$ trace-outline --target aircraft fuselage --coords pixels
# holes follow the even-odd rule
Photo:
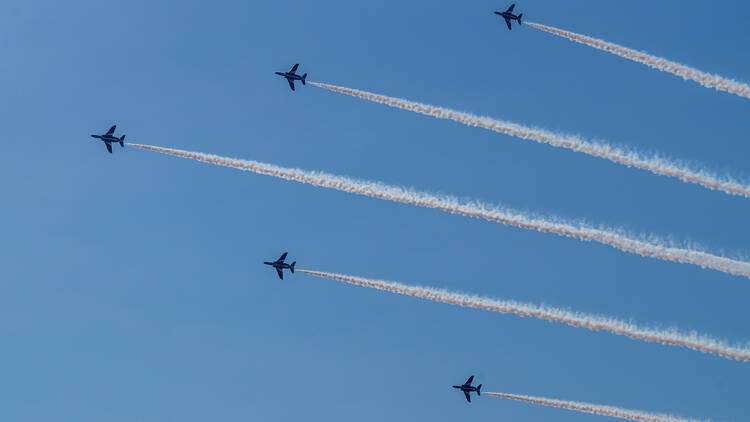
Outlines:
[[[461,391],[468,392],[476,392],[477,390],[477,388],[473,386],[469,386],[463,385],[460,386],[454,385],[453,388],[463,390]]]
[[[513,20],[519,20],[518,16],[510,12],[495,12],[495,14],[499,15],[504,18],[506,19]]]
[[[295,74],[297,73],[281,72],[275,72],[275,74],[276,74],[290,80],[302,80],[302,76]]]
[[[272,266],[279,269],[291,269],[291,268],[290,264],[284,263],[268,262],[264,262],[264,264]]]
[[[96,138],[101,140],[105,142],[117,143],[120,142],[120,139],[113,136],[107,135],[91,135],[92,138]]]

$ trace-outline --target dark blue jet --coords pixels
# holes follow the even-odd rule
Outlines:
[[[106,134],[102,135],[91,135],[91,137],[99,139],[104,142],[109,153],[112,153],[112,143],[119,143],[124,148],[124,143],[125,135],[123,135],[119,138],[115,137],[114,134],[117,125],[113,125],[107,132]]]
[[[521,25],[522,13],[517,15],[512,13],[516,4],[512,4],[505,12],[501,12],[495,11],[494,13],[504,18],[505,21],[509,30],[511,30],[511,21],[516,20],[520,26]]]
[[[287,72],[275,72],[276,75],[282,76],[286,78],[292,91],[295,91],[294,80],[300,80],[304,86],[305,85],[306,79],[307,74],[306,73],[300,76],[295,73],[299,65],[300,64],[296,64]]]
[[[264,262],[264,264],[272,266],[275,268],[278,274],[279,278],[283,280],[283,269],[290,269],[293,274],[294,272],[294,268],[296,261],[291,264],[287,264],[284,262],[287,256],[287,252],[284,252],[279,259],[273,262]]]
[[[482,383],[475,387],[471,385],[474,378],[473,374],[468,379],[463,385],[454,385],[453,388],[462,390],[465,395],[467,402],[471,402],[470,396],[470,392],[476,392],[479,397],[481,395],[480,391]]]

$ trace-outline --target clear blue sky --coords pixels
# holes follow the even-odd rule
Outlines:
[[[88,134],[103,132],[113,124],[133,142],[170,146],[370,179],[670,237],[747,258],[750,254],[750,201],[579,154],[349,98],[309,86],[292,91],[274,73],[297,62],[310,79],[393,95],[662,153],[742,177],[750,176],[748,136],[750,102],[524,26],[511,31],[491,12],[508,6],[504,2],[352,1],[27,2],[12,0],[0,3],[0,125],[3,134],[0,173],[0,421],[243,421],[418,420],[595,421],[603,418],[484,397],[469,405],[451,386],[473,373],[486,389],[586,401],[720,420],[748,420],[750,364],[534,320],[453,307],[297,275],[280,282],[263,262],[287,250],[300,267],[452,289],[697,330],[733,341],[750,341],[750,280],[692,266],[645,259],[599,245],[278,180],[119,146],[112,156]],[[750,3],[743,1],[547,1],[517,3],[527,19],[614,41],[739,80],[750,81]]]

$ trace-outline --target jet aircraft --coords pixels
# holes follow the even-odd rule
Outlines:
[[[296,80],[300,80],[304,86],[305,85],[307,73],[300,76],[295,73],[299,65],[300,64],[295,64],[288,72],[275,72],[275,74],[286,78],[292,91],[296,90],[295,89],[294,82]]]
[[[114,134],[117,125],[113,125],[107,132],[106,134],[102,135],[91,135],[91,137],[99,139],[104,142],[109,153],[112,153],[112,143],[119,143],[124,148],[124,143],[125,135],[123,135],[119,138],[115,137]]]
[[[284,252],[279,259],[273,262],[264,262],[264,264],[272,266],[275,268],[278,274],[279,278],[283,280],[283,269],[290,269],[293,274],[294,272],[294,268],[296,261],[291,264],[287,264],[284,262],[287,256],[287,252]]]
[[[501,12],[495,11],[494,13],[504,18],[505,21],[509,30],[511,30],[511,21],[516,20],[520,26],[521,25],[522,13],[517,15],[512,13],[516,4],[512,4],[505,12]]]
[[[475,387],[470,384],[473,382],[474,377],[472,374],[468,379],[463,385],[454,385],[453,388],[462,390],[465,395],[467,402],[471,402],[470,396],[470,392],[476,392],[479,397],[481,395],[480,391],[482,383]]]

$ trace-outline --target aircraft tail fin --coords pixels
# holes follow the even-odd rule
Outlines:
[[[307,73],[306,73],[304,74],[303,75],[301,81],[303,85],[306,85],[306,81]]]
[[[295,260],[290,266],[290,269],[292,273],[294,273],[294,269],[296,262]]]
[[[518,15],[518,19],[517,20],[519,25],[521,25],[522,21],[522,16],[523,14],[522,13]]]
[[[124,136],[123,134],[119,140],[119,144],[120,142],[121,147],[124,147],[125,134]]]
[[[481,391],[482,384],[479,384],[477,387],[476,391],[478,396],[482,395],[481,394],[480,389]]]

